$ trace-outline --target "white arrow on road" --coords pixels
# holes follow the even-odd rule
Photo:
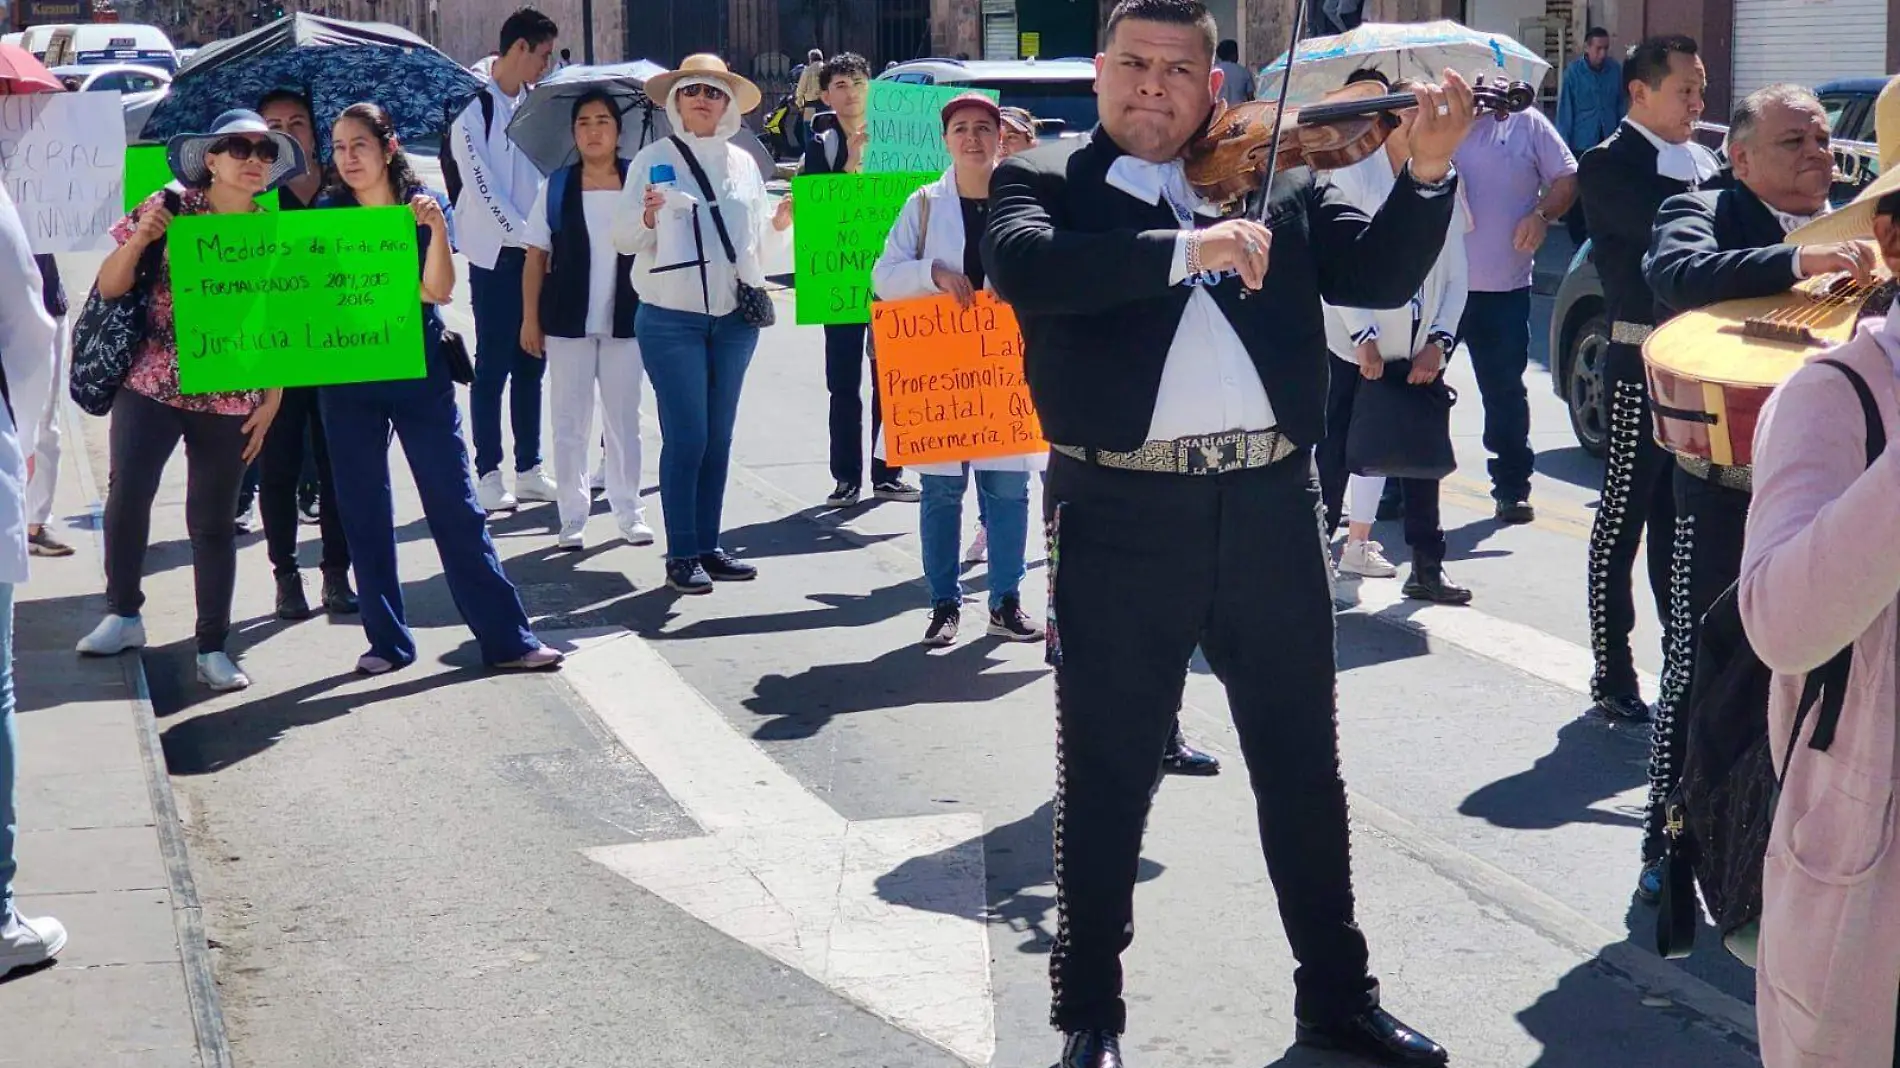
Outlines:
[[[639,636],[623,631],[542,635],[571,654],[562,674],[629,751],[708,834],[700,838],[594,848],[586,855],[701,921],[804,973],[869,1011],[975,1065],[988,1065],[995,1050],[981,817],[968,813],[858,821],[847,820],[809,791],[736,729]]]

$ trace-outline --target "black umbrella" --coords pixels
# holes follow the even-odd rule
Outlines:
[[[254,108],[263,95],[287,88],[303,94],[311,101],[314,121],[326,129],[348,105],[365,101],[377,103],[391,115],[399,138],[417,145],[440,134],[482,86],[476,76],[408,30],[390,24],[354,22],[295,13],[244,35],[203,48],[176,73],[169,95],[156,107],[144,130],[145,140],[164,140],[176,134],[203,131],[221,113],[235,107]]]

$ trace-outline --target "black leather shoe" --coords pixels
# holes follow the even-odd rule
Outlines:
[[[298,573],[277,575],[276,615],[280,619],[290,621],[299,621],[309,619],[313,614],[304,591],[302,574]]]
[[[334,615],[354,615],[360,611],[359,599],[351,587],[347,573],[325,574],[322,589],[322,603],[325,611]]]
[[[1402,591],[1407,598],[1447,605],[1461,606],[1469,604],[1473,599],[1472,591],[1456,584],[1447,577],[1441,564],[1415,559]]]
[[[1164,754],[1162,763],[1163,771],[1167,774],[1202,777],[1219,775],[1221,768],[1219,760],[1210,754],[1197,750],[1187,744],[1181,732],[1177,728]]]
[[[1119,1046],[1119,1036],[1106,1031],[1083,1031],[1067,1033],[1059,1068],[1124,1068]]]
[[[1650,709],[1639,697],[1631,695],[1613,695],[1599,700],[1592,710],[1596,714],[1614,721],[1636,723],[1648,722],[1651,717]]]
[[[1496,502],[1495,517],[1499,522],[1509,525],[1525,525],[1534,522],[1536,517],[1535,509],[1527,500],[1501,500]]]
[[[1442,1066],[1450,1063],[1447,1051],[1431,1039],[1415,1031],[1381,1008],[1375,1007],[1345,1021],[1325,1026],[1314,1025],[1303,1022],[1296,1022],[1296,1041],[1301,1044],[1348,1053],[1382,1064],[1410,1068],[1414,1066]]]
[[[757,577],[758,571],[756,567],[742,562],[722,550],[716,550],[710,553],[702,554],[698,560],[709,577],[715,582],[750,581]]]

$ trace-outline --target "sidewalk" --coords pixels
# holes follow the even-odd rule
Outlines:
[[[20,771],[17,897],[24,913],[55,915],[70,931],[70,943],[56,965],[0,983],[0,1011],[17,1023],[0,1046],[0,1065],[40,1068],[228,1068],[230,1060],[182,830],[159,743],[140,658],[81,660],[73,645],[95,623],[103,605],[99,536],[91,512],[102,482],[105,421],[88,419],[69,406],[53,528],[79,551],[71,559],[34,559],[31,581],[18,591],[14,631]]]

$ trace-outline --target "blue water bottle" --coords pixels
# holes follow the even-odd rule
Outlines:
[[[650,168],[648,183],[650,187],[657,188],[663,193],[671,192],[676,185],[677,179],[676,171],[672,165],[667,163],[656,163]]]

